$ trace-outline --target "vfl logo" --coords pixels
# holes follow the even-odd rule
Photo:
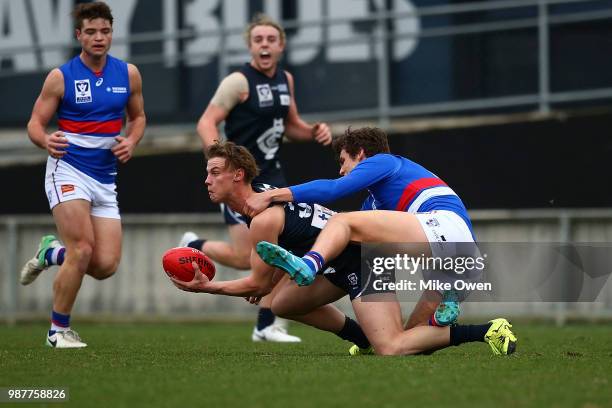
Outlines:
[[[279,148],[280,141],[284,132],[284,128],[283,119],[274,119],[273,127],[264,132],[257,140],[257,144],[259,148],[265,155],[265,160],[270,160],[274,159],[275,155]]]
[[[426,221],[426,225],[430,227],[438,227],[440,225],[437,219],[435,218],[430,218],[430,219]]]
[[[95,84],[97,88],[98,86],[99,88],[100,84],[101,86],[104,80],[101,76],[96,82]]]
[[[90,84],[89,79],[85,79],[81,80],[74,80],[75,90],[75,101],[77,104],[86,103],[92,103],[92,96]]]
[[[259,102],[259,107],[268,107],[274,104],[272,91],[269,84],[260,84],[256,86]]]

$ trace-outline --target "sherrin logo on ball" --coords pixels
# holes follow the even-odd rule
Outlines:
[[[178,247],[167,250],[162,257],[162,265],[164,270],[167,275],[176,279],[186,282],[193,280],[194,276],[194,269],[191,263],[195,262],[198,266],[203,274],[207,276],[211,280],[214,278],[216,270],[214,263],[202,252],[196,249],[185,247]]]

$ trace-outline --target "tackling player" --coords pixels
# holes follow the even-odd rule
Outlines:
[[[370,193],[362,206],[362,210],[377,210],[338,214],[325,230],[306,262],[314,262],[313,269],[317,269],[340,249],[348,238],[362,242],[402,242],[425,243],[422,253],[427,254],[432,249],[445,247],[436,244],[443,239],[449,242],[475,242],[470,220],[462,201],[452,189],[438,177],[418,164],[403,157],[391,155],[386,134],[378,128],[367,128],[349,129],[341,136],[334,140],[333,147],[340,164],[340,178],[333,180],[318,180],[303,184],[257,194],[248,200],[244,212],[252,216],[265,208],[272,202],[296,201],[311,202],[329,202],[365,189]],[[425,291],[407,324],[408,329],[418,324],[449,325],[455,321],[459,313],[459,304],[452,299],[446,299],[441,304],[442,294],[435,291]],[[309,267],[304,271],[306,282],[312,274]],[[437,251],[433,256],[450,256],[454,255]]]
[[[333,302],[348,292],[358,321],[377,354],[386,355],[416,354],[473,341],[487,342],[495,354],[509,354],[513,352],[516,340],[505,319],[496,319],[487,324],[480,325],[443,327],[421,326],[407,330],[403,329],[399,304],[393,294],[384,294],[386,301],[369,302],[363,301],[361,296],[368,288],[360,282],[360,251],[358,247],[347,244],[328,265],[322,277],[318,274],[307,288],[299,287],[290,282],[281,282],[272,303],[273,310],[279,314],[340,335],[350,320],[328,303]],[[239,296],[261,296],[270,292],[274,286],[274,269],[262,262],[268,257],[264,252],[260,259],[258,241],[270,240],[289,247],[298,254],[304,253],[326,224],[328,219],[338,216],[329,210],[316,204],[291,202],[268,208],[253,218],[250,223],[250,238],[253,249],[251,253],[252,274],[245,278],[227,282],[211,281],[194,265],[196,272],[193,280],[188,283],[173,279],[176,286],[182,290]],[[211,200],[218,202],[224,202],[235,210],[243,208],[246,200],[255,194],[250,182],[257,172],[253,159],[247,150],[230,142],[213,146],[210,150],[206,182]],[[357,354],[368,349],[357,341],[362,335],[353,324],[352,336],[341,337],[355,342],[360,348],[351,350]]]

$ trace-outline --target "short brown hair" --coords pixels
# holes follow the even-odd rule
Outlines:
[[[226,159],[226,167],[234,170],[243,169],[245,174],[244,179],[246,183],[250,184],[255,177],[260,173],[254,157],[245,147],[237,145],[232,142],[226,142],[222,143],[215,143],[208,149],[207,154],[208,159],[218,157]]]
[[[82,3],[77,5],[74,9],[72,13],[75,29],[81,30],[83,25],[83,20],[91,20],[101,18],[109,21],[112,27],[113,21],[113,16],[110,8],[105,2],[92,2],[90,3]]]
[[[282,26],[277,22],[270,17],[262,13],[258,13],[253,16],[253,18],[245,30],[244,35],[245,40],[248,46],[250,46],[251,36],[251,31],[257,26],[270,26],[276,29],[279,33],[281,43],[285,43],[286,39],[286,34]]]
[[[355,129],[349,127],[344,133],[333,140],[332,147],[337,157],[339,157],[340,153],[343,149],[348,153],[350,157],[355,157],[362,148],[365,156],[370,157],[380,153],[389,153],[390,150],[386,133],[381,129],[373,127],[366,127]]]

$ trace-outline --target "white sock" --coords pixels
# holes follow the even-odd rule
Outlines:
[[[51,328],[50,330],[58,332],[62,332],[70,330],[70,327],[66,327],[58,326],[53,323],[51,323]]]

